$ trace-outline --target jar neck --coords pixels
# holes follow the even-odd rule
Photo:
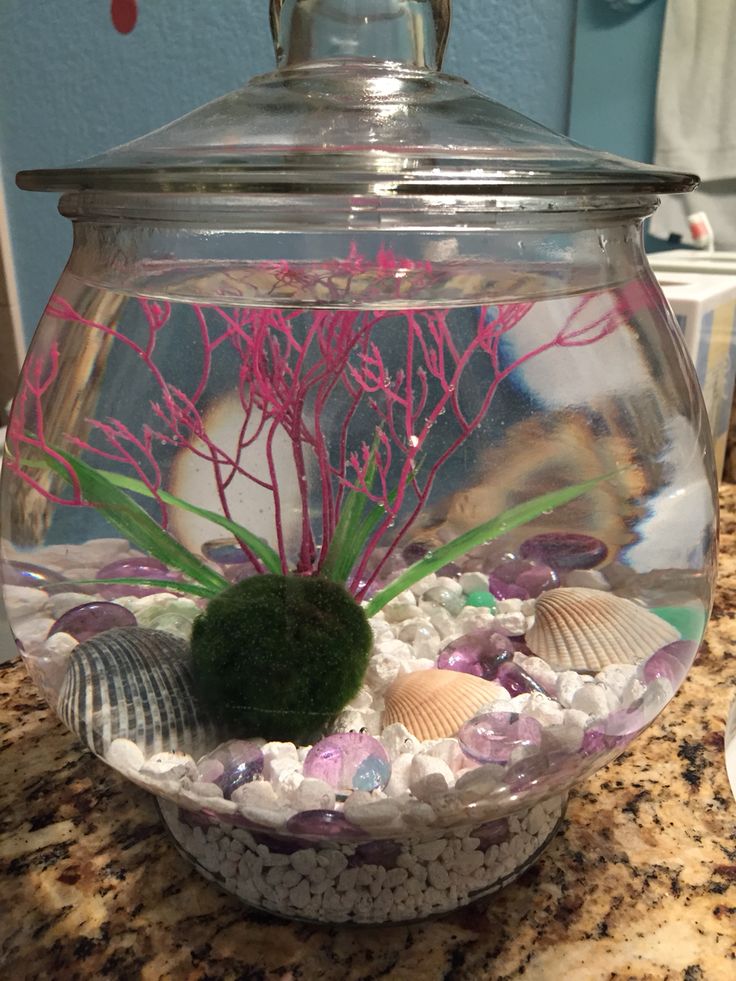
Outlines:
[[[271,29],[279,68],[294,68],[328,60],[368,60],[397,64],[413,69],[440,70],[449,27],[451,0],[270,0]]]

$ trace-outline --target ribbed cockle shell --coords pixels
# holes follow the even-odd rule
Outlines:
[[[147,754],[180,749],[196,756],[210,747],[214,731],[193,699],[187,645],[180,639],[166,632],[136,627],[111,629],[80,644],[73,651],[60,689],[57,710],[62,721],[99,755],[103,756],[113,739],[124,738],[134,742]]]
[[[399,678],[388,689],[385,696],[385,708],[382,721],[383,727],[400,722],[419,740],[428,740],[453,736],[465,722],[474,716],[481,707],[508,696],[501,686],[472,675],[449,670],[429,669],[410,673]]]
[[[661,648],[679,639],[679,634],[669,623],[632,601],[607,592],[580,587],[551,589],[536,601],[534,625],[526,632],[525,642],[531,651],[559,671],[570,670],[598,672],[608,664],[637,663]]]

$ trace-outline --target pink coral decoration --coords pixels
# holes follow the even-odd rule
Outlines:
[[[170,303],[138,300],[146,330],[130,331],[86,317],[60,295],[52,297],[45,316],[60,325],[75,324],[111,337],[110,344],[126,346],[157,388],[158,397],[149,404],[149,419],[135,431],[118,418],[87,419],[87,436],[67,435],[64,450],[83,454],[89,463],[126,473],[141,482],[159,506],[161,527],[167,527],[169,506],[162,498],[164,479],[155,448],[163,444],[193,453],[208,467],[223,517],[231,517],[229,495],[236,480],[266,490],[272,502],[276,550],[283,572],[320,573],[351,492],[356,492],[381,513],[368,533],[346,583],[358,600],[370,594],[407,532],[425,508],[439,472],[485,418],[499,386],[523,364],[550,349],[591,344],[614,331],[622,319],[616,307],[588,321],[584,296],[553,338],[515,359],[504,357],[503,338],[522,323],[532,304],[514,303],[475,307],[475,327],[468,333],[450,328],[450,309],[289,309],[192,305],[200,344],[195,376],[187,392],[172,383],[157,355],[162,334],[176,329]],[[72,465],[45,436],[45,418],[60,371],[58,346],[52,343],[45,353],[31,353],[25,367],[7,440],[12,454],[7,466],[54,504],[74,507],[87,506]],[[200,406],[206,393],[216,352],[223,347],[238,366],[237,393],[243,414],[237,446],[229,451],[209,437]],[[409,263],[382,249],[372,264],[352,250],[349,257],[320,272],[320,290],[334,291],[356,274],[374,283],[377,298],[400,286],[395,272]],[[298,488],[301,532],[298,556],[292,568],[283,531],[283,499],[275,459],[275,442],[287,438]],[[48,489],[23,459],[41,452],[69,475],[70,495]],[[255,444],[265,448],[266,471],[256,475],[247,464]],[[381,326],[391,330],[394,358],[390,364],[378,337]],[[305,280],[305,267],[281,263],[277,275]],[[443,441],[430,442],[432,431],[446,413],[451,421]],[[430,282],[433,272],[430,263],[412,263],[410,273]],[[240,546],[257,573],[265,570],[261,559],[243,541]],[[337,412],[337,434],[326,438]],[[478,392],[478,377],[488,378],[487,386]]]

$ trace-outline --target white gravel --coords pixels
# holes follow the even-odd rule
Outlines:
[[[479,628],[519,636],[533,623],[534,601],[501,600],[495,609],[463,606],[463,595],[486,587],[486,577],[470,572],[455,580],[432,574],[395,598],[371,621],[374,643],[363,687],[335,721],[334,731],[364,730],[381,740],[392,766],[388,785],[371,793],[356,790],[339,800],[331,786],[302,772],[308,748],[284,741],[265,743],[263,776],[224,799],[218,786],[199,777],[196,761],[184,752],[159,753],[147,759],[137,746],[124,738],[112,741],[105,759],[139,785],[160,796],[164,817],[178,841],[206,872],[249,903],[285,915],[332,921],[372,922],[409,920],[445,911],[503,886],[537,853],[552,833],[564,804],[561,796],[533,806],[509,816],[509,841],[483,849],[470,825],[498,818],[500,801],[509,810],[505,793],[506,767],[493,763],[481,764],[465,755],[457,737],[421,742],[402,725],[381,726],[385,691],[395,679],[410,672],[434,669],[438,652],[450,641]],[[611,664],[595,676],[556,671],[542,659],[517,652],[513,661],[550,694],[535,692],[499,699],[485,709],[532,718],[541,726],[544,752],[551,748],[573,756],[579,751],[587,730],[598,719],[639,700],[655,714],[673,694],[665,679],[646,685],[639,667],[626,664]],[[181,822],[178,808],[218,816],[224,821],[246,821],[280,834],[296,812],[336,809],[374,839],[392,838],[400,849],[393,867],[355,863],[356,845],[323,840],[286,855],[271,850],[244,828],[215,823],[204,829]],[[74,592],[47,595],[41,588],[6,587],[6,597],[16,635],[23,641],[31,670],[51,700],[75,641],[67,633],[45,638],[56,616],[92,597]],[[170,623],[172,632],[185,636],[202,603],[168,593],[115,600],[133,612],[141,625]],[[59,570],[70,564],[92,576],[101,565],[131,553],[124,542],[103,540],[83,546],[84,556],[70,547],[52,546],[34,554],[30,561]],[[515,747],[509,763],[517,763],[540,751],[534,746]]]
[[[476,829],[467,826],[419,837],[383,840],[390,858],[382,865],[361,854],[360,843],[311,842],[303,839],[295,851],[286,855],[265,845],[256,831],[219,824],[192,828],[175,804],[161,800],[161,815],[177,842],[208,876],[251,905],[282,916],[337,923],[350,922],[363,924],[410,921],[444,913],[502,888],[532,862],[552,836],[564,810],[564,798],[554,797],[506,819],[506,833],[500,842],[484,847]]]

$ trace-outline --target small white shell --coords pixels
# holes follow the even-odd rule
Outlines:
[[[497,683],[486,681],[476,676],[454,671],[438,669],[430,669],[410,673],[400,677],[390,686],[385,695],[385,708],[382,721],[382,727],[400,723],[419,740],[439,739],[454,736],[462,725],[482,707],[505,696],[505,690]]]
[[[565,587],[547,591],[536,601],[534,625],[527,630],[525,641],[531,650],[558,671],[571,670],[597,672],[609,664],[637,663],[680,637],[676,629],[664,620],[630,600],[603,591],[581,587]]]

